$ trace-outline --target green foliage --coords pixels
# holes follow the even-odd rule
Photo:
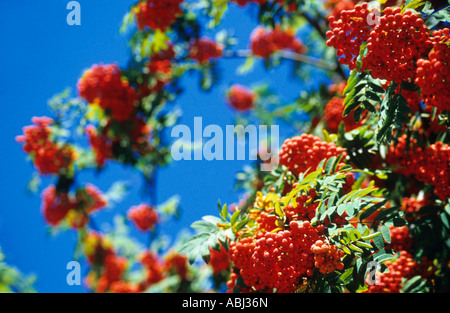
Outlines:
[[[30,275],[26,276],[18,269],[6,263],[5,257],[0,248],[0,293],[35,293],[34,284],[37,277]]]

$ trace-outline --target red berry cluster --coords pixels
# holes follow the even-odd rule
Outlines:
[[[55,186],[48,186],[42,193],[42,212],[47,223],[53,226],[59,225],[61,221],[65,218],[67,214],[73,207],[73,203],[70,201],[67,193],[63,193],[57,194]]]
[[[208,38],[201,38],[194,41],[189,49],[189,57],[193,60],[197,61],[200,64],[204,64],[208,63],[212,59],[216,59],[221,57],[223,53],[223,47],[221,44],[217,43],[212,40]]]
[[[368,39],[367,46],[367,54],[363,59],[362,71],[369,70],[373,78],[378,78],[399,83],[403,81],[413,80],[416,75],[416,61],[428,53],[430,46],[428,42],[429,30],[419,15],[408,10],[402,14],[400,8],[386,8],[383,15],[380,19],[380,23],[373,28]]]
[[[413,175],[416,169],[412,165],[413,160],[414,156],[422,151],[422,148],[417,146],[417,139],[408,138],[406,134],[398,138],[397,143],[394,142],[389,146],[388,151],[386,158],[386,162],[392,167],[394,172],[402,174],[409,177],[409,176]]]
[[[418,92],[416,91],[406,90],[400,89],[400,86],[396,89],[396,93],[401,94],[407,101],[410,108],[412,112],[412,114],[414,114],[420,110],[421,103],[422,99]]]
[[[137,292],[136,287],[121,281],[122,278],[128,266],[127,258],[117,255],[111,243],[100,233],[91,230],[84,239],[84,251],[88,261],[96,269],[89,272],[87,279],[87,285],[95,291],[99,293],[109,292]]]
[[[152,229],[158,223],[159,219],[159,215],[155,208],[146,204],[139,204],[141,205],[131,207],[127,212],[128,218],[134,222],[137,228],[143,231],[147,231]]]
[[[314,202],[317,193],[315,189],[311,188],[307,194],[297,196],[296,200],[296,204],[295,208],[292,204],[287,205],[284,209],[287,218],[289,222],[292,221],[310,221],[314,218],[318,204],[317,202]]]
[[[399,251],[403,250],[407,251],[412,247],[413,243],[413,239],[410,234],[407,226],[406,225],[401,227],[396,227],[392,226],[390,227],[391,245],[390,245],[394,251]]]
[[[213,249],[210,249],[210,262],[208,263],[211,267],[214,275],[218,275],[224,271],[228,271],[230,267],[230,258],[228,253],[222,245],[220,251],[217,251]]]
[[[422,96],[426,104],[437,108],[443,111],[450,110],[450,72],[449,68],[450,60],[450,50],[449,46],[450,40],[450,28],[446,28],[439,31],[435,31],[430,41],[432,44],[432,49],[428,54],[428,58],[422,58],[417,61],[417,66],[415,82],[421,89]]]
[[[280,157],[280,164],[286,166],[291,171],[298,176],[301,173],[306,173],[312,171],[314,171],[322,160],[333,156],[346,155],[346,154],[343,148],[337,146],[333,143],[322,142],[319,137],[309,134],[303,134],[300,136],[296,136],[286,140],[283,144],[279,155]]]
[[[100,135],[94,125],[88,125],[85,130],[85,131],[88,136],[90,145],[94,153],[97,166],[101,167],[105,166],[106,160],[113,159],[113,149],[112,151],[113,146],[112,141],[105,135]]]
[[[434,186],[434,192],[440,199],[445,200],[450,196],[450,146],[441,142],[437,142],[426,148],[415,147],[415,139],[410,143],[409,152],[406,152],[407,146],[407,141],[405,134],[399,140],[397,145],[392,144],[390,148],[386,159],[387,163],[394,166],[396,172],[408,176],[413,176],[418,180],[424,183]]]
[[[338,246],[328,244],[321,240],[317,240],[311,247],[311,250],[314,254],[314,266],[319,269],[320,273],[325,274],[334,272],[336,270],[341,270],[344,268],[344,264],[341,261],[341,259],[345,254],[343,250],[338,250]]]
[[[67,193],[57,191],[55,186],[51,185],[42,191],[42,211],[45,219],[51,226],[57,226],[61,223],[63,219],[67,217],[70,226],[77,229],[82,228],[85,226],[89,219],[89,215],[107,206],[107,200],[99,189],[90,183],[85,186],[77,189],[75,197]]]
[[[243,7],[247,5],[248,4],[252,3],[256,3],[260,5],[264,4],[269,0],[231,0],[229,1],[237,3],[239,6]]]
[[[413,161],[415,161],[414,169],[416,178],[421,181],[434,187],[434,192],[443,202],[450,197],[450,145],[438,142],[423,150],[421,154],[415,156]]]
[[[143,30],[147,28],[154,30],[160,30],[164,32],[169,27],[176,21],[177,17],[183,13],[180,5],[184,0],[166,0],[162,1],[158,0],[146,0],[141,2],[136,6],[135,11],[136,21],[139,29]]]
[[[239,111],[246,111],[253,108],[257,95],[253,91],[246,87],[238,84],[234,84],[229,90],[227,94],[227,98],[229,103],[231,107]]]
[[[179,276],[181,280],[186,280],[188,275],[188,260],[186,256],[177,253],[172,251],[166,256],[165,261],[165,271],[167,272],[174,271],[176,275],[178,275]]]
[[[173,72],[172,66],[172,62],[176,55],[173,44],[169,43],[166,49],[161,50],[158,52],[153,54],[150,61],[147,65],[145,69],[145,73],[146,75],[143,82],[137,86],[136,91],[139,98],[144,98],[152,94],[160,93],[166,85],[171,81]]]
[[[145,155],[152,149],[149,141],[151,130],[140,116],[135,116],[127,121],[118,122],[110,120],[105,127],[97,129],[92,125],[88,125],[85,130],[88,136],[90,144],[95,156],[97,167],[103,167],[107,159],[115,159],[114,148],[115,146],[119,146],[124,143],[124,139],[127,138],[129,147],[139,155]]]
[[[350,10],[354,9],[355,5],[355,1],[351,0],[328,0],[324,2],[324,7],[329,10],[331,10],[331,12],[328,16],[333,16],[336,18],[340,18],[340,13],[345,10]]]
[[[314,266],[314,256],[311,252],[311,246],[321,238],[318,229],[311,226],[311,224],[307,221],[300,223],[293,221],[289,225],[289,229],[284,230],[273,233],[272,232],[258,233],[256,237],[246,237],[236,242],[232,242],[230,248],[230,257],[243,280],[246,286],[256,291],[271,292],[275,290],[280,293],[293,292],[299,288],[303,277],[309,277],[312,275]],[[232,280],[226,285],[230,288],[234,288],[236,279]]]
[[[121,279],[128,265],[128,261],[125,257],[114,255],[116,254],[111,254],[106,257],[100,277],[98,279],[96,288],[95,292],[99,293],[103,293],[108,291],[115,292],[120,291],[124,288],[123,283]]]
[[[332,15],[328,18],[330,30],[326,34],[328,39],[326,43],[329,47],[334,47],[337,51],[340,63],[348,65],[351,70],[356,69],[356,62],[359,55],[361,45],[368,40],[370,32],[370,27],[368,23],[368,17],[371,12],[367,3],[363,3],[362,5],[357,5],[351,10],[347,10],[341,11],[339,17]],[[376,13],[372,10],[372,14]]]
[[[274,213],[274,208],[269,208],[265,211],[263,211],[259,213],[257,219],[256,217],[256,221],[258,224],[258,230],[264,232],[269,232],[274,230],[278,228],[277,223],[277,217]]]
[[[406,197],[402,199],[401,208],[400,208],[404,213],[405,211],[405,219],[409,221],[410,222],[412,222],[418,218],[428,213],[419,213],[419,212],[423,207],[430,206],[434,205],[434,202],[429,199],[429,197],[424,197],[423,199],[419,199],[415,197]]]
[[[339,97],[333,97],[327,103],[325,107],[324,113],[324,117],[326,124],[328,130],[333,133],[337,133],[339,128],[340,123],[343,122],[345,126],[345,131],[350,131],[362,125],[361,121],[355,122],[353,115],[354,114],[350,114],[344,117],[343,118],[344,108],[344,99]]]
[[[116,121],[123,121],[128,120],[135,114],[135,107],[137,100],[137,95],[134,89],[124,80],[122,78],[121,72],[117,65],[109,64],[111,65],[95,65],[90,69],[86,71],[78,83],[79,95],[91,104],[96,103]]]
[[[290,29],[284,30],[279,27],[275,27],[272,31],[259,26],[252,32],[251,37],[251,43],[250,47],[253,55],[263,58],[268,58],[272,55],[278,51],[283,50],[291,50],[297,53],[302,54],[306,53],[306,48],[303,43],[299,39],[294,36],[294,32]]]
[[[51,130],[50,126],[53,122],[52,118],[44,117],[33,117],[31,121],[35,124],[23,128],[24,135],[17,136],[15,141],[24,143],[23,150],[32,157],[34,165],[41,175],[53,174],[58,174],[63,170],[68,170],[75,158],[75,153],[72,147],[68,144],[62,145],[54,142],[51,137],[52,130]]]
[[[417,198],[413,197],[406,197],[402,199],[402,201],[401,210],[408,214],[413,214],[419,211],[424,205],[424,201],[422,200],[418,200]]]
[[[145,281],[141,283],[142,289],[145,289],[151,285],[160,282],[164,277],[164,266],[163,261],[161,261],[157,255],[151,251],[146,251],[140,256],[140,260],[145,269],[146,277]]]
[[[402,280],[405,278],[410,278],[414,276],[416,272],[417,262],[413,261],[412,257],[408,252],[404,251],[400,251],[398,258],[393,261],[386,261],[385,263],[390,271],[383,273],[377,273],[377,283],[372,285],[369,284],[368,288],[367,293],[399,293],[402,286]]]

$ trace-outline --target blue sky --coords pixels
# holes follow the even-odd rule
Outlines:
[[[134,1],[126,0],[117,1],[105,0],[88,1],[81,0],[81,26],[69,26],[66,22],[68,0],[23,1],[0,1],[0,31],[3,43],[0,52],[0,115],[3,120],[0,124],[2,140],[0,191],[3,198],[0,205],[0,244],[9,261],[28,274],[35,273],[38,278],[36,289],[41,292],[82,292],[84,288],[66,285],[66,264],[73,259],[76,235],[72,230],[53,237],[48,234],[40,210],[40,194],[26,194],[26,186],[33,172],[32,165],[27,161],[21,146],[15,142],[15,137],[22,132],[22,127],[31,123],[31,116],[50,115],[47,104],[51,97],[69,87],[75,92],[76,82],[85,69],[96,63],[117,63],[123,66],[128,59],[127,37],[118,33],[123,16]],[[217,213],[216,203],[219,198],[224,204],[238,201],[239,194],[234,191],[235,175],[247,162],[237,161],[183,161],[174,163],[160,171],[158,183],[158,198],[161,203],[176,194],[181,197],[182,215],[179,221],[169,223],[163,230],[174,236],[179,229],[188,228],[191,223],[204,215]],[[191,125],[195,116],[201,116],[204,124],[228,125],[233,122],[233,112],[223,101],[225,90],[233,83],[250,84],[264,82],[272,86],[286,101],[291,100],[301,91],[302,85],[291,79],[289,65],[284,65],[269,73],[259,67],[246,76],[236,76],[236,69],[243,63],[242,59],[232,59],[219,62],[224,74],[219,85],[210,93],[199,91],[197,77],[185,77],[182,82],[186,92],[174,103],[184,111],[180,123]],[[106,191],[114,180],[128,181],[134,189],[121,204],[117,205],[112,213],[123,213],[132,205],[140,203],[143,199],[139,197],[140,177],[137,173],[114,165],[99,176],[85,172],[81,178],[98,186]],[[233,4],[220,28],[234,29],[235,34],[241,41],[244,48],[255,23],[250,16],[251,8],[240,9]],[[43,187],[52,180],[43,180]]]

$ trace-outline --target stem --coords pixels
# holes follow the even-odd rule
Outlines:
[[[327,62],[320,59],[305,55],[286,50],[282,50],[277,53],[282,58],[298,62],[308,64],[331,71],[336,71],[337,67],[333,64]],[[223,57],[234,58],[245,58],[253,55],[251,50],[238,50],[234,51],[232,50],[228,50],[223,52]]]

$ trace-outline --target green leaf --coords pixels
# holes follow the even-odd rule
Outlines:
[[[357,83],[360,82],[361,78],[361,75],[358,75],[358,71],[357,70],[353,70],[351,73],[351,74],[347,81],[347,84],[343,92],[344,96],[345,95],[356,86]]]
[[[236,210],[232,215],[230,219],[230,223],[233,227],[235,225],[238,220],[240,216],[240,211],[238,210]]]
[[[209,222],[210,221],[201,220],[200,221],[196,221],[193,223],[191,225],[192,228],[197,230],[203,233],[212,233],[218,231],[219,229],[217,225],[217,224]]]
[[[423,280],[421,276],[417,275],[410,279],[405,283],[401,289],[403,293],[411,293],[415,289],[418,287],[424,286]]]
[[[384,210],[377,215],[374,219],[374,223],[376,221],[379,221],[389,217],[392,215],[398,215],[398,213],[400,206],[395,206]]]
[[[384,241],[382,236],[375,236],[374,238],[373,236],[373,241],[375,245],[379,250],[383,250],[384,248]]]
[[[353,244],[350,244],[349,246],[351,250],[361,253],[365,252],[360,248],[357,246]]]
[[[379,262],[379,263],[383,262],[387,260],[390,260],[394,258],[394,255],[392,254],[385,253],[381,253],[381,254],[374,256],[374,261]]]
[[[371,249],[374,247],[372,245],[361,241],[357,241],[355,244],[359,247]]]
[[[384,224],[380,226],[382,235],[384,239],[387,243],[391,243],[391,238],[390,233],[389,226],[385,224]]]
[[[224,204],[220,214],[223,221],[226,222],[228,217],[228,213],[227,204]]]
[[[382,232],[378,232],[365,236],[361,237],[361,239],[366,240],[364,241],[370,240],[380,235],[381,233]]]
[[[344,284],[346,283],[348,278],[349,278],[353,271],[353,267],[349,268],[343,273],[339,276],[339,280],[343,282]]]

